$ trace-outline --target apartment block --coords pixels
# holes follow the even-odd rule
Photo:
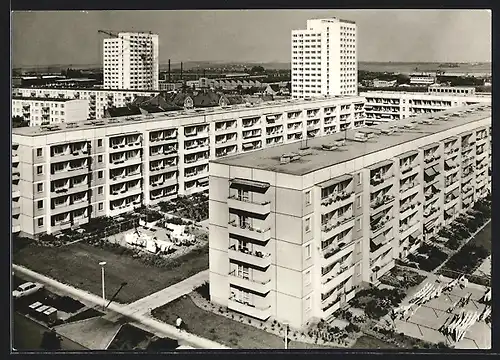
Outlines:
[[[103,40],[103,61],[104,87],[114,89],[159,90],[159,43],[157,34],[147,33],[120,32],[117,37]]]
[[[121,107],[133,101],[136,96],[155,96],[159,94],[159,91],[137,90],[102,89],[88,88],[60,88],[30,87],[28,88],[13,88],[13,97],[38,98],[42,98],[48,101],[55,101],[55,99],[75,99],[88,100],[88,119],[99,119],[104,118],[105,110],[110,107]]]
[[[487,104],[491,104],[491,95],[456,93],[449,92],[439,93],[433,90],[435,87],[429,87],[429,92],[402,92],[396,91],[392,92],[388,91],[371,91],[359,93],[365,100],[365,109],[367,124],[398,120],[416,116],[420,114],[428,114],[452,108],[481,103]]]
[[[29,121],[30,126],[35,126],[87,120],[89,113],[89,100],[65,99],[52,99],[32,97],[22,97],[16,96],[12,98],[12,116],[21,116],[25,121]]]
[[[357,27],[354,22],[335,18],[329,19],[319,19],[307,20],[307,29],[301,30],[293,30],[291,35],[292,93],[292,98],[311,98],[326,95],[357,95]]]
[[[353,298],[358,289],[368,283],[374,283],[395,265],[395,260],[406,256],[425,241],[432,241],[439,227],[451,223],[456,216],[490,191],[491,179],[488,167],[491,161],[491,105],[474,105],[399,121],[397,125],[387,123],[312,139],[307,145],[296,143],[286,144],[248,154],[241,154],[214,160],[210,163],[209,192],[209,224],[210,300],[232,310],[263,320],[271,318],[301,328],[312,319],[329,319],[333,313]]]
[[[18,128],[13,130],[13,142],[16,147],[16,181],[13,186],[21,194],[13,200],[20,209],[16,222],[24,234],[34,236],[47,232],[51,233],[87,222],[90,217],[120,215],[142,205],[151,205],[174,197],[208,190],[209,160],[241,152],[246,152],[289,142],[305,140],[345,129],[363,126],[362,97],[341,97],[304,101],[277,101],[256,105],[237,105],[224,108],[199,109],[62,124],[57,126]]]

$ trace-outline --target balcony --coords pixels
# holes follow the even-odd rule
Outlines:
[[[347,255],[354,251],[355,244],[352,240],[352,236],[348,235],[343,238],[338,240],[333,243],[322,249],[323,257],[322,266],[325,267],[337,262],[342,258]],[[324,277],[331,274],[331,269],[330,271],[322,275]]]
[[[381,197],[378,197],[370,203],[371,213],[375,214],[388,208],[391,207],[393,202],[395,198],[392,194],[386,194]]]
[[[392,173],[387,173],[383,175],[376,175],[371,178],[370,183],[370,192],[372,193],[377,192],[382,189],[392,184],[391,183],[390,181],[395,177]]]
[[[52,154],[51,159],[51,161],[55,163],[73,160],[86,158],[90,156],[89,152],[87,148],[79,148],[81,149],[77,149],[70,151],[65,151],[61,153],[56,154]]]
[[[58,187],[54,187],[51,192],[51,197],[57,197],[65,195],[75,194],[81,192],[89,190],[88,181],[84,181],[75,185],[71,186],[66,185]]]
[[[255,228],[249,225],[245,225],[241,226],[234,220],[228,223],[228,229],[229,233],[256,240],[262,242],[267,242],[271,237],[271,229],[269,228],[263,230]]]
[[[407,198],[407,197],[412,195],[419,191],[420,187],[418,186],[420,185],[418,182],[414,181],[413,182],[404,184],[404,185],[400,187],[400,198],[403,199]]]
[[[382,213],[380,213],[377,215],[370,226],[370,237],[375,237],[383,231],[384,231],[392,227],[394,218],[389,215],[388,216],[390,217],[382,219]],[[376,224],[372,225],[374,222]]]
[[[89,202],[87,197],[86,197],[81,200],[78,200],[78,201],[71,204],[67,201],[63,203],[53,207],[51,210],[51,215],[56,215],[73,211],[79,209],[85,208],[89,206]]]
[[[19,198],[20,196],[20,190],[14,189],[12,191],[12,196],[13,200],[15,198]]]
[[[234,311],[236,311],[250,316],[256,318],[260,320],[267,320],[271,315],[271,305],[263,306],[256,306],[252,304],[245,303],[235,298],[228,298],[228,308]]]
[[[271,265],[271,258],[270,254],[257,251],[251,251],[244,248],[237,248],[236,245],[232,245],[228,250],[228,255],[229,259],[235,260],[241,262],[254,265],[260,268],[266,268]]]
[[[251,290],[260,294],[266,294],[270,292],[272,288],[272,283],[270,278],[266,280],[254,280],[249,278],[245,278],[237,274],[235,270],[229,273],[229,283],[246,289]]]
[[[375,251],[370,251],[370,260],[376,259],[383,254],[389,251],[392,247],[392,240],[393,238],[386,239],[383,235],[380,235],[384,238],[382,239],[383,243],[377,245],[381,246],[374,250]],[[376,238],[371,240],[374,242],[378,240],[378,238]]]
[[[440,159],[440,155],[434,154],[432,155],[431,155],[424,157],[424,166],[426,169],[433,166],[437,165],[437,164]]]
[[[340,284],[344,281],[350,278],[354,273],[354,266],[353,266],[349,264],[342,264],[339,269],[338,273],[336,275],[332,276],[330,281],[325,282],[322,286],[322,291],[323,293],[327,293],[329,292]]]
[[[20,172],[16,170],[12,171],[12,179],[13,181],[17,181],[20,180]]]
[[[142,178],[142,173],[139,171],[127,174],[124,170],[121,174],[115,175],[109,180],[110,184],[116,184],[127,181],[131,181],[138,180]]]
[[[422,202],[413,200],[411,202],[404,204],[403,205],[400,209],[399,219],[402,220],[406,218],[411,214],[415,213],[418,209]]]
[[[12,155],[12,163],[19,163],[19,157],[17,153],[13,154]]]
[[[323,242],[334,236],[353,227],[354,225],[354,215],[350,215],[337,219],[334,224],[326,224],[322,226],[321,231],[322,231],[321,238]]]
[[[13,223],[12,228],[12,233],[17,233],[21,231],[21,229],[20,224],[14,225]]]
[[[400,234],[400,238],[403,239],[416,232],[414,231],[417,231],[420,223],[421,222],[416,221],[413,221],[409,224],[407,224],[401,225],[399,230]]]
[[[12,216],[16,216],[20,214],[20,206],[18,205],[14,205],[12,208]]]
[[[230,196],[228,199],[228,205],[230,208],[237,209],[253,213],[262,215],[269,214],[271,210],[271,205],[269,201],[259,202],[254,202],[249,200],[242,197],[234,196]]]
[[[66,169],[55,172],[50,175],[50,179],[53,180],[58,180],[66,178],[75,177],[77,177],[82,175],[86,175],[90,172],[89,171],[87,164],[81,166],[70,168],[72,167],[67,167]]]
[[[354,202],[355,195],[353,191],[340,191],[342,192],[335,193],[330,195],[326,198],[321,201],[322,206],[321,211],[323,214],[328,213],[334,210],[345,206]]]
[[[142,157],[140,156],[135,156],[127,158],[123,157],[117,160],[111,161],[109,165],[109,168],[117,168],[134,165],[138,165],[142,163]]]

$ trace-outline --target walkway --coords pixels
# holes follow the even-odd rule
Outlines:
[[[144,315],[149,313],[151,310],[173,301],[180,297],[189,293],[209,280],[209,270],[207,269],[192,276],[182,281],[164,289],[145,297],[123,307],[128,313]],[[105,317],[111,321],[116,321],[122,316],[119,314],[110,314]]]
[[[181,332],[173,326],[154,319],[150,316],[140,314],[126,309],[129,306],[126,306],[113,302],[108,307],[108,309],[127,317],[133,322],[140,323],[159,332],[164,336],[178,340],[191,346],[196,348],[211,349],[228,349],[228,347],[210,340],[202,338],[184,331]],[[90,302],[96,305],[105,306],[104,302],[100,297],[77,288],[64,284],[21,266],[13,264],[13,270],[18,273],[24,274],[47,286],[59,289],[76,299]]]

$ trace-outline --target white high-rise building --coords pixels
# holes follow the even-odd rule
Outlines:
[[[357,28],[355,22],[333,18],[329,19],[315,19],[307,21],[307,30],[292,30],[292,97],[299,98],[317,97],[324,95],[343,95],[348,96],[357,95],[357,48],[356,44]]]
[[[159,89],[159,64],[158,60],[159,50],[158,34],[144,33],[120,32],[116,38],[103,39],[103,50],[104,87],[111,89],[157,90]]]

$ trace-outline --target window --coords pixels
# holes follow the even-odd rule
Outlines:
[[[362,184],[362,174],[360,171],[357,175],[357,184],[360,185]]]
[[[43,190],[43,183],[38,183],[37,186],[37,192],[42,192]]]
[[[356,198],[356,203],[357,208],[361,208],[362,204],[362,199],[361,195],[358,195]]]
[[[362,229],[362,219],[361,217],[357,219],[356,220],[356,227],[357,231],[361,231]]]
[[[38,218],[37,221],[39,227],[43,226],[43,218]]]
[[[103,210],[103,203],[102,202],[98,204],[98,210],[101,211]]]
[[[43,173],[43,167],[41,166],[37,166],[37,174],[40,175]]]
[[[358,263],[356,266],[355,270],[356,276],[361,276],[361,263]]]
[[[103,178],[103,171],[99,171],[98,173],[98,177],[99,179]]]
[[[311,298],[310,296],[305,299],[305,311],[310,311],[311,309]]]
[[[98,147],[102,147],[103,146],[103,142],[102,139],[98,139]]]
[[[360,254],[362,251],[361,245],[361,241],[360,241],[356,243],[356,254]]]
[[[99,187],[98,188],[98,194],[102,194],[103,192],[103,187],[101,186]]]
[[[306,234],[308,232],[310,232],[311,228],[310,224],[311,222],[311,218],[308,218],[304,220],[305,222],[305,230]]]
[[[37,203],[37,209],[43,209],[43,200],[38,200]]]
[[[305,247],[305,253],[306,259],[312,258],[311,257],[311,244],[307,244]]]
[[[306,201],[306,205],[310,205],[311,203],[311,199],[312,201],[311,196],[312,198],[311,194],[311,191],[307,191],[305,194]]]
[[[98,162],[101,163],[102,163],[103,159],[103,156],[102,155],[98,155]]]
[[[42,155],[42,148],[37,148],[37,154],[36,152],[37,156],[37,157],[41,157]]]
[[[304,273],[304,285],[306,286],[310,284],[311,284],[311,271],[309,270]]]

